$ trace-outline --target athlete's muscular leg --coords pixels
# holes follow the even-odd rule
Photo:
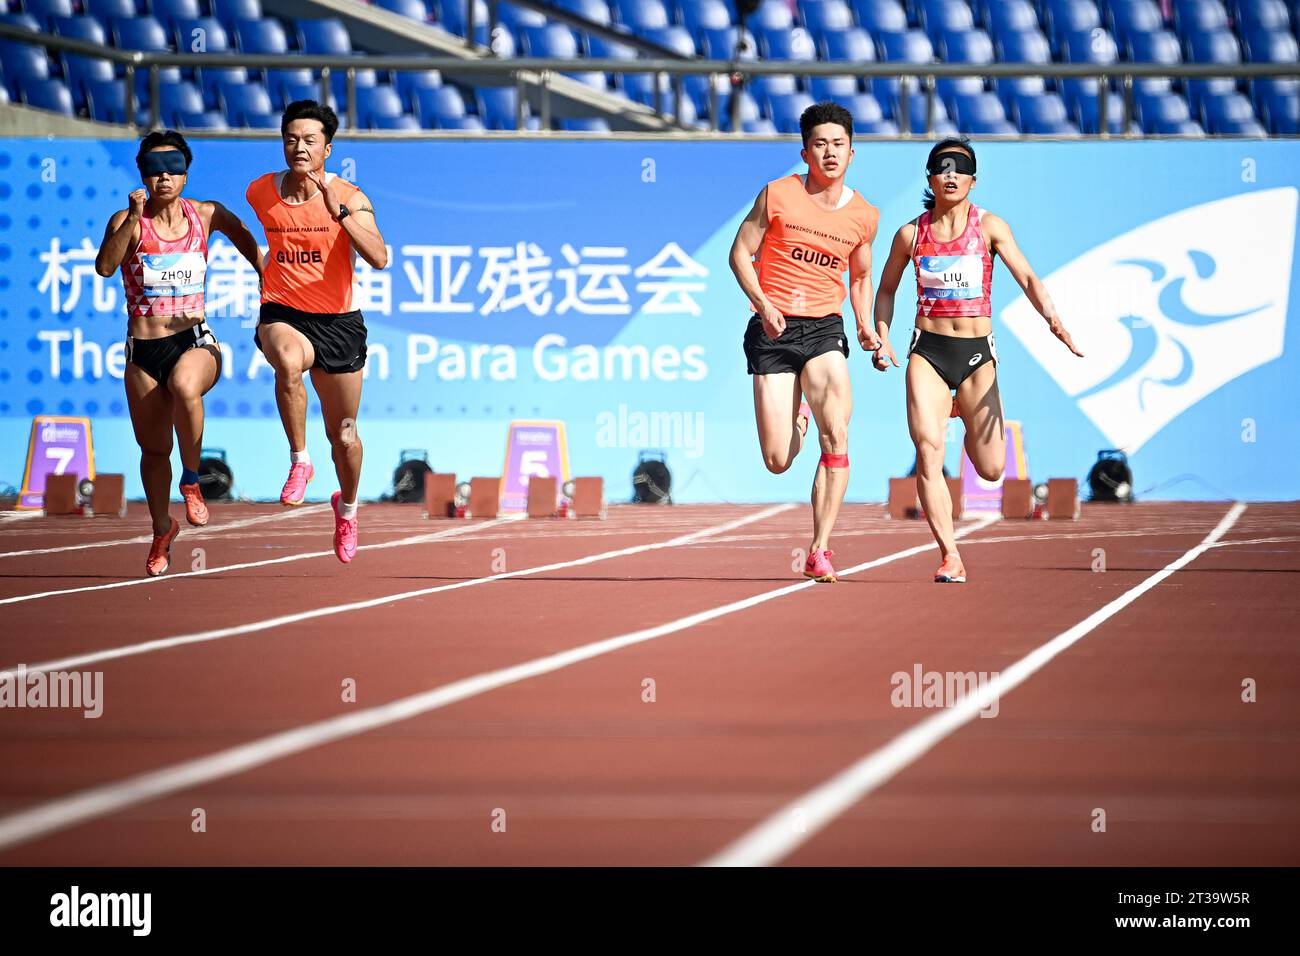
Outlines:
[[[258,331],[263,353],[275,372],[277,405],[291,451],[302,451],[306,449],[306,421],[307,397],[302,375],[313,366],[315,357],[312,345],[304,335],[284,322],[261,324]]]
[[[848,427],[852,409],[852,393],[847,361],[843,354],[837,351],[829,351],[813,357],[804,366],[801,377],[802,387],[818,425],[821,450],[823,454],[848,455]],[[811,550],[827,548],[847,487],[850,470],[846,467],[828,467],[819,461],[812,491],[814,533]]]
[[[913,354],[906,369],[908,429],[917,451],[917,476],[918,494],[928,522],[936,540],[944,555],[957,552],[952,519],[952,502],[944,476],[945,435],[952,402],[951,392],[937,372],[921,355]]]
[[[801,448],[808,424],[805,420],[803,431],[798,427],[796,420],[800,399],[800,387],[798,377],[792,372],[753,375],[754,403],[760,443],[765,465],[769,471],[778,474],[788,470]]]
[[[326,431],[331,445],[343,503],[350,504],[356,502],[362,463],[363,451],[356,424],[362,388],[363,372],[345,373],[329,373],[319,369],[311,369],[311,380],[320,400]]]
[[[174,420],[182,465],[190,471],[198,471],[204,425],[204,410],[202,398],[213,386],[219,377],[221,366],[221,353],[216,345],[208,345],[191,349],[179,358],[169,377],[168,390],[172,395]]]
[[[971,374],[957,390],[957,406],[966,428],[965,443],[966,453],[978,474],[987,481],[995,481],[1003,476],[1006,456],[1005,435],[1002,407],[996,376],[995,363],[989,361]]]
[[[141,451],[140,471],[155,535],[165,535],[170,529],[169,505],[171,490],[171,473],[170,456],[172,448],[173,404],[171,394],[138,366],[128,363],[125,368],[124,381],[135,436]]]

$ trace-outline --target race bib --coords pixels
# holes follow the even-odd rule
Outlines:
[[[187,252],[183,253],[147,254],[141,256],[142,271],[141,282],[143,294],[148,297],[182,297],[204,293],[205,286],[206,260],[201,252]]]
[[[925,297],[936,299],[982,299],[983,260],[980,255],[962,255],[958,256],[919,256],[919,281]]]

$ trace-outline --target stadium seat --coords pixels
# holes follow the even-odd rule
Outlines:
[[[1293,77],[1279,80],[1256,80],[1254,95],[1260,116],[1270,131],[1276,134],[1291,135],[1300,134],[1300,82]]]
[[[904,33],[908,28],[908,18],[903,6],[896,0],[853,0],[853,6],[857,16],[859,26],[874,35],[885,33]]]
[[[74,12],[71,0],[25,0],[19,5],[22,10],[36,19],[42,29],[50,29],[54,18],[73,18]]]
[[[263,16],[260,0],[210,0],[211,15],[223,23],[228,30],[232,30],[237,20],[260,20]]]
[[[752,94],[758,101],[765,115],[771,116],[770,110],[764,107],[775,97],[788,95],[799,92],[798,80],[793,74],[761,75],[752,79],[750,89]]]
[[[458,89],[450,85],[444,85],[439,87],[419,88],[415,90],[417,112],[423,128],[446,128],[467,115],[464,101]]]
[[[854,28],[840,32],[824,34],[821,40],[823,56],[826,60],[862,63],[876,61],[876,52],[874,44],[866,30],[859,28]]]
[[[387,85],[375,85],[356,88],[356,114],[359,128],[374,128],[377,118],[402,116],[405,111],[400,95],[395,88]]]
[[[422,70],[418,71],[394,71],[394,85],[402,99],[405,108],[414,112],[415,106],[415,90],[422,88],[433,88],[442,85],[442,78],[439,70]]]
[[[523,49],[529,56],[577,59],[581,55],[576,34],[567,26],[557,23],[549,23],[541,27],[527,27],[522,30]]]
[[[1083,134],[1097,134],[1100,128],[1099,113],[1099,82],[1092,77],[1085,80],[1072,80],[1062,81],[1062,97]],[[1122,97],[1112,88],[1107,96],[1107,131],[1113,135],[1124,132],[1123,118],[1124,108]]]
[[[548,21],[544,14],[530,9],[505,2],[499,2],[497,6],[497,12],[498,22],[517,32],[525,28],[544,26]]]
[[[797,92],[774,96],[770,100],[771,114],[770,118],[780,133],[798,133],[800,129],[800,116],[808,107],[814,104],[812,97],[805,93]]]
[[[105,23],[117,18],[135,18],[138,11],[134,0],[84,0],[82,7],[85,14],[96,18]]]
[[[1187,102],[1182,96],[1173,93],[1158,91],[1147,92],[1135,91],[1134,98],[1136,114],[1144,133],[1160,135],[1175,135],[1181,133],[1191,118]]]
[[[422,0],[376,0],[375,5],[380,8],[418,22],[425,23],[429,22],[429,12]]]
[[[762,0],[755,12],[746,19],[746,26],[755,32],[773,30],[791,30],[795,25],[793,13],[784,0]]]
[[[736,54],[737,36],[741,36],[739,28],[732,26],[720,30],[710,29],[701,31],[701,50],[704,57],[709,59],[728,60],[735,58],[743,62],[758,60],[758,47],[756,39],[748,29],[743,30],[743,48],[737,58]]]
[[[885,118],[883,108],[873,95],[865,93],[856,93],[848,95],[840,95],[825,98],[844,106],[850,113],[856,128],[861,124],[882,122]],[[819,102],[823,99],[814,96]]]
[[[914,92],[909,98],[906,112],[909,122],[908,130],[913,133],[924,133],[927,126],[927,98],[923,92]],[[939,123],[950,123],[950,113],[943,99],[937,94],[933,101],[933,123],[937,129]],[[892,119],[901,125],[903,113],[900,103],[895,102],[891,113]]]
[[[203,15],[198,0],[150,0],[149,10],[170,32],[177,20],[194,20],[199,18]]]
[[[476,87],[474,91],[476,100],[477,113],[486,128],[492,130],[515,130],[517,125],[516,120],[516,111],[518,103],[517,90],[513,87]]]
[[[813,98],[818,101],[829,100],[839,101],[844,98],[852,97],[858,95],[860,91],[857,78],[852,76],[816,76],[808,78],[808,91]]]
[[[1018,97],[1043,94],[1047,91],[1044,78],[1039,76],[1012,78],[1000,78],[993,82],[994,91],[1007,109],[1009,113],[1013,111]]]
[[[817,60],[817,51],[815,42],[809,32],[800,26],[789,30],[779,29],[760,31],[759,36],[761,48],[766,51],[765,60],[787,60],[808,62]]]
[[[1262,30],[1246,32],[1244,47],[1247,60],[1251,62],[1294,63],[1300,56],[1295,36],[1289,32]]]
[[[644,30],[662,28],[671,25],[665,4],[659,0],[614,0],[619,22],[639,33]]]
[[[33,15],[26,13],[0,13],[0,22],[17,28],[34,32],[42,32],[42,24]],[[14,41],[0,41],[1,44]]]
[[[731,103],[734,95],[739,111],[739,119],[742,124],[759,120],[761,116],[759,108],[753,97],[746,90],[742,90],[737,93],[727,95],[719,98],[718,120],[718,128],[723,131],[731,131]]]
[[[1064,103],[1059,95],[1051,93],[1021,95],[1016,101],[1016,113],[1018,125],[1023,133],[1039,135],[1077,135],[1079,130],[1070,120]]]
[[[232,28],[237,47],[241,52],[253,54],[284,54],[288,52],[288,41],[283,28],[277,20],[266,19],[262,20],[241,20],[235,21]]]
[[[1219,96],[1208,96],[1203,99],[1201,106],[1204,119],[1204,125],[1210,134],[1217,135],[1262,136],[1267,134],[1256,118],[1253,107],[1247,97],[1239,93],[1232,93]]]
[[[126,85],[124,80],[107,80],[87,82],[86,91],[88,112],[91,118],[101,122],[122,124],[126,123],[125,104]]]
[[[1195,34],[1188,39],[1188,58],[1190,62],[1199,63],[1232,64],[1241,62],[1241,51],[1239,42],[1234,34],[1225,29]]]
[[[286,87],[291,84],[297,90],[314,85],[319,87],[311,71],[304,68],[290,68],[286,69],[266,69],[265,74],[265,87],[276,110],[283,109],[286,104],[299,97],[287,98]],[[307,98],[320,98],[318,94]]]
[[[610,127],[605,119],[597,117],[590,118],[560,118],[559,127],[562,131],[573,132],[598,133],[610,133]]]
[[[1048,24],[1051,37],[1059,49],[1065,45],[1066,38],[1074,34],[1090,35],[1092,31],[1101,26],[1100,14],[1092,0],[1058,0],[1048,6]]]
[[[921,6],[921,18],[927,34],[936,44],[942,34],[952,34],[972,30],[974,26],[974,15],[964,0],[924,0]]]
[[[1120,47],[1127,47],[1132,36],[1153,33],[1164,29],[1164,18],[1155,0],[1109,0],[1107,8],[1107,20]]]
[[[305,54],[330,55],[348,55],[353,51],[348,33],[342,22],[336,18],[308,19],[296,19],[296,26],[299,49]]]
[[[998,0],[988,4],[986,24],[989,32],[995,37],[1007,33],[1036,30],[1040,28],[1039,18],[1032,4],[1026,0]]]
[[[733,24],[732,15],[725,3],[720,0],[696,0],[681,5],[682,25],[694,35],[703,30],[712,30],[725,29]]]
[[[1291,29],[1291,20],[1284,0],[1240,0],[1236,5],[1236,12],[1239,28],[1246,33],[1259,30],[1287,31]]]
[[[1045,36],[1041,31],[1034,30],[1018,33],[1003,34],[996,38],[995,43],[1001,53],[999,58],[1002,62],[1043,64],[1051,62],[1051,48]]]
[[[459,36],[465,36],[467,28],[468,0],[441,0],[439,8],[440,13],[439,24],[448,31]],[[474,0],[475,6],[476,40],[481,41],[486,38],[486,29],[490,16],[489,8],[485,0]]]
[[[980,135],[1002,135],[1013,134],[1017,131],[1007,118],[1004,107],[995,94],[985,92],[976,94],[958,94],[955,98],[955,116],[958,128],[964,132]]]
[[[340,108],[345,108],[347,101],[347,70],[335,70],[330,73],[331,89],[335,100],[340,104]],[[378,74],[372,69],[366,69],[358,68],[353,70],[354,76],[354,86],[358,91],[364,88],[370,88],[378,85]]]
[[[219,86],[219,101],[228,123],[232,126],[247,126],[246,117],[250,115],[271,113],[274,109],[269,95],[263,86],[253,83],[240,83],[226,82]]]
[[[675,26],[645,31],[643,35],[644,39],[657,44],[685,58],[694,58],[697,54],[695,43],[690,32],[685,27]]]
[[[327,99],[322,100],[319,80],[313,77],[304,82],[287,79],[282,82],[279,88],[280,92],[280,101],[276,104],[278,109],[283,109],[290,103],[302,100],[312,100],[335,109],[339,114],[341,120],[346,111],[343,104],[332,90],[328,93]]]
[[[1185,37],[1191,37],[1197,34],[1228,29],[1228,16],[1225,8],[1220,0],[1174,0],[1173,6],[1175,23],[1180,34]]]
[[[76,115],[71,94],[62,80],[47,78],[29,77],[23,79],[21,88],[22,102],[31,107],[71,116]]]
[[[1184,80],[1185,92],[1194,117],[1202,115],[1202,103],[1208,97],[1223,97],[1237,92],[1237,85],[1235,80],[1231,78],[1209,78]]]
[[[86,16],[53,17],[52,24],[53,32],[57,35],[81,40],[103,46],[108,46],[107,32],[102,24],[96,18]]]
[[[22,100],[21,89],[23,84],[41,81],[49,78],[49,60],[42,48],[16,42],[9,44],[0,41],[0,68],[12,101]]]
[[[177,114],[182,112],[191,113],[205,113],[203,98],[197,87],[191,82],[182,80],[178,82],[161,84],[159,90],[159,110],[162,121],[168,125],[175,125]],[[141,102],[142,106],[148,105]]]
[[[169,26],[179,52],[203,52],[214,53],[231,51],[231,46],[229,34],[219,20],[211,17],[202,17],[193,19],[183,18],[173,20]],[[196,41],[201,41],[201,49],[195,49]]]
[[[845,0],[800,0],[799,7],[804,25],[814,37],[819,37],[828,32],[838,32],[855,27],[852,11]]]
[[[975,64],[983,65],[994,62],[994,51],[992,41],[983,30],[973,29],[962,32],[942,34],[940,41],[943,62]]]
[[[108,60],[71,54],[63,56],[63,72],[65,80],[73,96],[74,106],[79,111],[87,106],[86,84],[93,81],[110,81],[116,78],[113,64]]]
[[[777,135],[778,131],[771,121],[762,117],[755,119],[742,121],[742,130],[745,134],[756,135]]]
[[[935,59],[933,47],[927,35],[921,30],[913,29],[901,34],[886,33],[879,36],[881,59],[893,62],[932,63]]]
[[[173,124],[176,128],[184,130],[225,130],[229,128],[223,116],[217,112],[195,112],[181,111],[175,115]]]
[[[1066,61],[1076,63],[1088,63],[1104,65],[1116,63],[1119,59],[1116,45],[1109,32],[1101,28],[1096,28],[1087,33],[1072,33],[1067,36],[1063,45]]]
[[[160,22],[152,16],[142,16],[127,18],[114,18],[111,22],[115,44],[118,48],[153,52],[169,52],[171,48],[167,33]]]

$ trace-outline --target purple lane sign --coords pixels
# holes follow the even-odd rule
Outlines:
[[[501,512],[521,512],[527,510],[527,488],[530,477],[558,477],[560,486],[570,477],[564,422],[560,421],[517,421],[510,423],[500,502]]]
[[[18,505],[18,509],[40,509],[43,505],[43,497],[47,475],[75,474],[80,478],[94,478],[94,459],[90,419],[82,417],[36,416],[33,423],[22,487]]]
[[[1005,422],[1006,458],[1004,476],[990,483],[979,476],[963,449],[961,475],[964,511],[970,512],[983,511],[1000,511],[1002,504],[1002,489],[1005,479],[1029,478],[1026,454],[1021,423],[1016,421]]]

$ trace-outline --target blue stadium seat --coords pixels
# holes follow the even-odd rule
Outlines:
[[[290,103],[302,100],[312,100],[335,109],[340,115],[340,119],[345,113],[343,105],[331,90],[326,98],[322,100],[319,80],[315,78],[310,78],[306,81],[284,80],[279,87],[279,100],[276,104],[277,109],[283,109]],[[272,93],[273,102],[276,102],[275,93]]]
[[[194,20],[199,18],[203,15],[198,0],[150,0],[150,12],[170,31],[177,20]]]
[[[23,102],[32,107],[71,116],[76,115],[71,94],[64,82],[57,79],[27,77],[23,82],[21,89]]]
[[[1063,46],[1067,37],[1073,34],[1088,34],[1101,26],[1100,14],[1092,0],[1056,0],[1048,6],[1048,25],[1051,37],[1058,47]]]
[[[1156,32],[1131,34],[1128,41],[1129,57],[1133,62],[1168,64],[1177,64],[1182,62],[1182,50],[1177,38],[1172,32],[1162,30]]]
[[[589,55],[593,58],[606,59],[620,59],[633,60],[638,58],[637,50],[625,44],[608,40],[593,35],[586,38]]]
[[[260,0],[210,0],[211,15],[222,22],[228,29],[232,30],[236,21],[243,20],[260,20],[263,16]]]
[[[609,25],[613,22],[608,5],[602,0],[558,0],[556,5],[563,9],[602,25]]]
[[[225,130],[229,128],[223,116],[217,112],[197,112],[181,111],[174,116],[174,127],[184,130]]]
[[[784,0],[762,0],[755,12],[747,19],[746,26],[755,32],[771,30],[790,30],[794,25],[794,18],[790,8]]]
[[[380,8],[418,22],[425,23],[429,21],[429,12],[422,0],[376,0],[375,5]]]
[[[1034,30],[1018,33],[1004,34],[996,38],[995,44],[998,48],[1001,62],[1042,64],[1051,62],[1051,48],[1045,36],[1041,31]]]
[[[1228,16],[1225,8],[1220,0],[1173,0],[1174,20],[1180,34],[1186,38],[1196,34],[1228,29]]]
[[[829,100],[837,101],[858,95],[860,90],[857,78],[853,76],[816,76],[808,78],[808,91],[813,98],[818,101]]]
[[[231,50],[230,38],[225,28],[218,19],[210,17],[201,17],[193,19],[177,19],[172,22],[171,28],[178,52],[206,52],[210,53],[227,52]],[[196,41],[201,41],[203,50],[195,50]]]
[[[994,62],[994,51],[992,41],[983,30],[971,29],[957,33],[946,33],[941,36],[940,45],[943,60],[949,63],[988,64]]]
[[[1114,40],[1109,32],[1099,27],[1087,33],[1071,33],[1065,38],[1064,49],[1067,61],[1077,63],[1112,64],[1118,61],[1118,51]]]
[[[304,68],[283,68],[281,69],[266,69],[265,74],[265,87],[276,110],[283,109],[288,102],[302,97],[287,97],[286,85],[293,84],[295,92],[316,82],[311,71]],[[320,98],[317,96],[309,98]]]
[[[731,131],[731,102],[734,95],[738,104],[739,114],[739,119],[742,124],[757,121],[762,117],[759,108],[753,97],[746,91],[742,89],[737,93],[730,94],[719,98],[718,119],[718,128],[723,131]]]
[[[49,60],[43,48],[17,43],[7,44],[0,40],[0,68],[12,101],[21,100],[21,88],[24,83],[41,81],[49,78]]]
[[[286,35],[279,21],[271,19],[238,20],[233,23],[233,32],[238,49],[244,53],[267,54],[285,54],[288,50],[288,43]]]
[[[763,31],[759,34],[762,47],[766,52],[766,60],[784,60],[808,62],[817,60],[816,44],[810,33],[800,26],[789,30],[777,29]]]
[[[882,107],[875,97],[867,93],[855,93],[848,95],[840,95],[827,98],[845,107],[851,114],[856,129],[863,124],[878,124],[885,120],[884,112]],[[820,102],[821,98],[813,97]]]
[[[1155,0],[1109,0],[1106,18],[1119,45],[1124,48],[1134,34],[1150,34],[1164,29],[1164,18]]]
[[[83,10],[86,15],[92,16],[107,24],[110,21],[116,18],[133,18],[137,15],[138,11],[134,0],[83,0]]]
[[[542,27],[527,27],[522,30],[523,48],[530,56],[578,59],[581,55],[576,34],[568,27],[559,23],[549,23]]]
[[[249,115],[270,114],[274,109],[269,95],[263,87],[255,83],[222,83],[219,88],[219,102],[228,122],[232,126],[244,126],[249,125],[246,119]]]
[[[732,14],[722,0],[697,0],[691,3],[686,3],[681,6],[682,25],[694,35],[703,30],[725,29],[733,24]]]
[[[1294,63],[1300,56],[1295,36],[1289,32],[1261,30],[1246,33],[1245,40],[1246,60],[1253,62]]]
[[[1042,93],[1018,97],[1016,101],[1016,114],[1020,130],[1025,133],[1040,135],[1077,135],[1079,130],[1070,120],[1064,103],[1059,95],[1052,93]]]
[[[796,92],[783,95],[774,96],[771,101],[771,120],[780,133],[796,133],[800,131],[799,117],[808,107],[814,104],[812,97],[805,93]]]
[[[546,16],[536,11],[501,1],[497,6],[498,21],[516,32],[529,27],[543,27],[547,22]],[[489,124],[484,124],[491,128]]]
[[[610,133],[610,127],[605,119],[597,117],[589,118],[560,118],[559,123],[560,131],[592,133]]]
[[[921,30],[913,29],[901,34],[886,33],[879,36],[881,59],[892,62],[929,63],[934,62],[934,51],[928,36]]]
[[[659,74],[656,81],[656,75],[641,73],[639,74],[627,74],[622,77],[622,86],[627,96],[636,102],[652,106],[654,102],[656,82],[660,93],[661,105],[666,109],[672,98],[673,94],[671,83],[668,75]]]
[[[18,5],[22,10],[36,19],[43,29],[48,29],[55,18],[65,18],[74,16],[74,12],[71,0],[26,0]]]
[[[692,58],[697,54],[695,43],[690,32],[684,27],[675,25],[670,27],[644,31],[643,38],[673,51],[683,57]]]
[[[739,28],[734,26],[719,30],[710,29],[701,31],[701,51],[705,58],[712,59],[728,60],[734,57],[743,62],[758,60],[758,44],[752,33],[746,28],[743,33],[743,49],[737,58],[736,49],[737,39],[740,34]]]
[[[331,71],[331,87],[334,98],[342,109],[347,104],[347,75],[345,70]],[[378,85],[378,77],[374,69],[354,69],[354,86],[358,91],[364,88],[370,88]]]
[[[91,81],[86,88],[88,112],[91,118],[101,122],[126,124],[125,103],[126,84],[124,80],[108,80],[106,81]]]
[[[151,16],[128,18],[116,18],[112,20],[112,30],[116,46],[125,49],[158,52],[169,52],[171,47],[166,31],[158,20]]]
[[[876,58],[876,50],[869,34],[861,27],[835,33],[826,33],[821,39],[823,58],[827,60],[855,62],[874,62]]]
[[[1009,113],[1013,111],[1015,102],[1020,97],[1044,94],[1047,90],[1044,78],[1040,76],[1030,76],[1032,77],[1002,78],[993,81],[993,90],[1007,108]]]
[[[799,92],[798,82],[794,76],[790,74],[755,76],[750,87],[750,91],[759,104],[764,115],[774,119],[771,104],[777,98],[787,96]]]
[[[999,0],[988,5],[986,22],[989,32],[995,37],[1006,33],[1038,30],[1040,26],[1037,13],[1029,0]]]
[[[467,29],[468,0],[441,0],[439,8],[440,12],[439,24],[450,32],[464,37]],[[476,39],[481,40],[486,38],[486,27],[490,17],[489,9],[485,0],[475,0]]]
[[[423,70],[419,71],[395,71],[394,76],[394,85],[402,98],[405,108],[414,111],[415,107],[415,90],[422,88],[434,88],[442,85],[442,78],[439,70]]]
[[[1182,133],[1191,120],[1191,116],[1186,100],[1180,95],[1168,92],[1158,91],[1145,92],[1135,91],[1134,101],[1137,116],[1143,131],[1148,134],[1171,135]]]
[[[79,110],[87,106],[86,83],[97,81],[110,81],[115,79],[115,71],[112,62],[104,59],[67,54],[63,58],[63,72],[65,80],[73,96],[74,106]]]
[[[747,119],[742,121],[742,130],[745,134],[754,135],[777,135],[778,131],[774,125],[770,120],[761,117],[756,119]]]
[[[176,117],[179,112],[196,113],[205,113],[203,98],[197,87],[191,82],[182,80],[174,83],[160,84],[159,95],[159,110],[162,121],[167,125],[175,125],[177,121]]]
[[[296,27],[299,49],[306,54],[333,55],[346,55],[352,52],[350,38],[342,22],[336,18],[308,19],[299,18],[296,22]]]
[[[853,0],[853,6],[857,15],[859,26],[876,35],[883,33],[904,33],[908,27],[907,15],[902,5],[896,0]]]
[[[1201,63],[1232,64],[1241,62],[1241,52],[1240,45],[1235,35],[1225,29],[1191,35],[1188,41],[1188,58],[1190,62]]]
[[[33,32],[42,32],[42,25],[33,15],[26,13],[0,13],[0,22],[15,27]],[[0,41],[0,45],[6,42],[17,42],[15,41]]]
[[[1284,0],[1239,0],[1236,6],[1237,21],[1240,29],[1247,33],[1259,30],[1275,30],[1286,31],[1291,29],[1290,15]]]
[[[921,18],[927,33],[935,42],[942,35],[974,29],[974,15],[964,0],[924,0],[921,6]]]
[[[516,114],[518,102],[517,90],[513,87],[475,87],[478,114],[487,129],[496,130],[513,130],[517,129]],[[525,117],[528,109],[525,103]]]
[[[1271,132],[1276,134],[1293,135],[1300,133],[1300,82],[1294,78],[1255,80],[1255,100],[1260,116]]]
[[[985,92],[976,94],[959,94],[955,100],[955,110],[957,127],[964,132],[980,135],[1009,135],[1017,132],[1014,126],[1008,120],[1002,103],[995,94]]]
[[[918,133],[926,131],[927,113],[927,99],[925,95],[914,90],[908,101],[907,114],[910,132]],[[943,99],[937,94],[933,101],[933,121],[936,127],[940,124],[950,122],[950,113]],[[889,116],[901,125],[903,114],[899,103],[896,101],[890,105]]]
[[[1083,134],[1096,134],[1099,130],[1099,83],[1094,77],[1081,80],[1061,80],[1062,97]],[[1123,118],[1124,106],[1122,98],[1117,91],[1110,89],[1107,99],[1107,131],[1115,135],[1123,132]]]
[[[1253,106],[1247,97],[1239,93],[1233,93],[1225,95],[1204,97],[1202,108],[1206,130],[1213,135],[1263,136],[1267,133],[1256,118]]]
[[[356,92],[356,114],[359,128],[376,128],[376,119],[383,117],[394,117],[402,115],[406,112],[400,96],[395,88],[387,85],[377,85],[368,87],[357,87]]]
[[[670,21],[665,4],[659,0],[615,0],[615,7],[620,22],[630,27],[638,33],[643,30],[660,28],[670,26]]]
[[[410,114],[403,113],[395,116],[377,115],[372,117],[370,128],[378,130],[403,130],[416,131],[420,129],[419,121]]]
[[[241,126],[252,129],[269,129],[280,130],[282,118],[280,114],[275,112],[264,114],[245,114]]]
[[[454,86],[446,85],[438,87],[415,89],[417,110],[422,127],[426,129],[454,127],[456,121],[466,116],[465,104],[460,92]]]
[[[108,46],[108,37],[103,25],[97,19],[87,16],[74,16],[70,17],[55,17],[52,22],[53,32],[57,35],[81,40],[103,46]]]
[[[799,6],[804,25],[816,38],[829,31],[838,32],[855,27],[852,11],[845,0],[800,0]]]

